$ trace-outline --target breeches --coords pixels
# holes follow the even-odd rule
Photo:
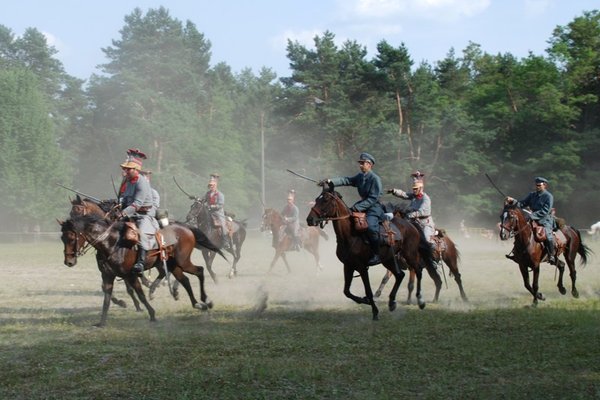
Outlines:
[[[145,250],[149,250],[155,247],[156,243],[155,233],[159,229],[157,220],[149,215],[140,215],[136,222],[136,224],[140,232],[140,241],[139,245]]]

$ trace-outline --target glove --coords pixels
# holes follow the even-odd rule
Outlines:
[[[215,210],[219,207],[216,205],[211,205],[208,207],[212,210]]]
[[[325,180],[320,180],[317,184],[317,185],[322,187],[325,186],[325,185],[330,183],[332,181],[329,179],[323,179]]]
[[[411,212],[407,214],[407,218],[412,219],[414,219],[418,217],[418,213],[416,211],[412,211],[414,212]]]
[[[393,189],[386,189],[386,192],[389,194],[393,194],[395,189],[391,188]]]

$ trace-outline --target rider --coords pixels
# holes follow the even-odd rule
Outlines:
[[[143,273],[147,252],[154,246],[154,235],[158,228],[158,223],[154,217],[156,210],[154,207],[152,196],[152,190],[149,181],[140,173],[142,166],[142,160],[146,159],[146,155],[138,149],[129,149],[127,153],[128,157],[126,161],[120,165],[124,173],[124,181],[123,190],[120,196],[119,203],[122,209],[122,215],[134,220],[140,232],[139,238],[137,259],[132,269],[133,273]]]
[[[351,208],[352,211],[365,212],[368,223],[367,235],[373,255],[368,261],[369,266],[375,265],[381,263],[379,255],[380,240],[379,239],[379,225],[384,215],[384,211],[380,201],[383,191],[380,177],[372,171],[375,161],[374,157],[368,153],[364,152],[360,154],[358,161],[360,170],[357,175],[350,177],[337,177],[324,180],[317,183],[321,186],[330,182],[337,186],[352,186],[356,187],[361,198]]]
[[[288,193],[287,198],[287,202],[283,209],[281,213],[282,214],[285,226],[285,233],[289,235],[292,239],[292,249],[298,251],[300,250],[301,242],[299,235],[299,210],[295,203],[295,190],[291,189]]]
[[[424,184],[423,179],[424,175],[418,171],[410,175],[413,178],[412,193],[407,193],[400,189],[387,189],[387,193],[393,194],[394,196],[411,201],[407,209],[407,213],[406,217],[416,222],[420,225],[427,240],[434,248],[435,244],[434,242],[435,228],[432,216],[431,215],[431,199],[424,191]]]
[[[531,192],[523,199],[519,201],[509,196],[506,197],[505,204],[513,204],[516,202],[518,206],[522,208],[527,207],[531,210],[531,214],[527,214],[530,219],[535,221],[540,225],[544,226],[546,234],[546,248],[548,255],[548,262],[553,265],[557,263],[554,249],[553,230],[555,223],[554,217],[552,213],[553,205],[553,195],[547,189],[549,181],[543,177],[537,177],[533,180],[535,181],[536,190]]]
[[[219,175],[214,173],[210,175],[210,179],[208,185],[208,190],[205,195],[204,198],[205,203],[210,213],[213,224],[217,229],[220,225],[223,242],[223,249],[231,249],[231,240],[228,232],[224,210],[224,195],[218,189],[218,185]]]
[[[160,195],[157,190],[153,187],[151,187],[152,197],[153,204],[155,208],[157,211],[160,207]],[[151,183],[151,179],[152,171],[150,170],[143,170],[139,172],[142,175],[147,179],[149,183]]]

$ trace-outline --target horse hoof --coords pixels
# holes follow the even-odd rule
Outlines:
[[[577,290],[573,290],[572,292],[572,296],[575,298],[579,298],[579,294]]]
[[[379,290],[377,290],[374,295],[374,298],[376,298],[380,297],[381,293],[381,291]]]
[[[424,302],[420,302],[418,306],[420,307],[418,308],[422,310],[426,307],[426,303]]]
[[[394,302],[389,302],[388,307],[388,308],[390,312],[394,311],[397,307],[397,305],[396,301],[392,301]]]
[[[566,289],[563,287],[559,287],[558,289],[560,294],[563,295],[567,294],[566,293]]]
[[[545,298],[541,292],[538,292],[536,297],[538,300],[545,301]]]
[[[201,302],[194,304],[194,308],[198,309],[202,311],[207,311],[208,309],[208,305],[205,303]]]
[[[211,301],[209,299],[207,303],[206,301],[206,304],[208,308],[208,309],[212,309],[214,307],[214,303]]]
[[[123,300],[119,300],[115,303],[120,307],[123,308],[127,308],[127,304]]]

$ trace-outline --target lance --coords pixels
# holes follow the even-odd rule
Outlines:
[[[57,182],[56,185],[75,193],[79,195],[87,198],[97,203],[101,203],[103,201],[102,200],[73,189],[63,185],[62,184]]]

